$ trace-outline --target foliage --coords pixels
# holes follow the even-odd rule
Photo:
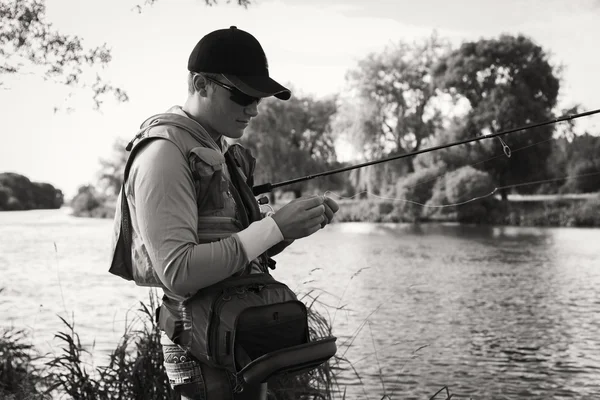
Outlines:
[[[141,13],[144,7],[147,6],[151,6],[158,2],[160,0],[144,0],[146,1],[142,4],[136,5],[135,8],[136,9],[138,13]],[[238,5],[243,7],[246,8],[251,4],[251,0],[237,0]],[[218,4],[218,0],[205,0],[206,5],[209,6],[217,5]],[[231,1],[232,0],[227,0],[228,5]]]
[[[415,169],[424,168],[428,168],[436,166],[445,168],[444,170],[451,171],[470,164],[476,163],[478,155],[472,144],[463,144],[463,145],[446,148],[426,153],[420,154],[414,157],[414,162]],[[448,121],[448,127],[438,129],[434,135],[429,140],[429,146],[432,147],[446,145],[461,140],[466,121],[461,118],[453,118]]]
[[[256,184],[284,181],[337,167],[334,143],[330,124],[332,115],[336,112],[335,99],[323,99],[317,100],[310,97],[293,97],[286,102],[273,98],[266,99],[261,103],[259,115],[253,119],[240,141],[258,159],[255,175]],[[329,179],[299,183],[289,187],[299,197],[302,192],[325,182],[336,185],[342,184],[339,175]]]
[[[449,46],[434,33],[430,38],[421,43],[408,44],[402,41],[380,53],[372,53],[358,63],[358,66],[347,74],[347,80],[352,92],[340,106],[340,111],[336,117],[335,131],[346,136],[365,157],[372,159],[402,154],[420,149],[423,142],[434,133],[442,118],[434,101],[437,91],[437,83],[433,78],[433,68],[443,55],[449,50]],[[395,182],[400,175],[413,170],[411,158],[370,168],[374,171],[382,171],[382,173],[374,172],[364,176],[383,185]],[[384,181],[376,181],[374,175],[382,176]],[[374,186],[368,182],[365,186]]]
[[[496,132],[535,122],[551,119],[553,109],[556,104],[559,87],[559,80],[553,67],[549,64],[546,54],[542,48],[529,39],[521,35],[517,36],[502,35],[497,39],[482,39],[476,42],[467,42],[447,56],[436,68],[436,78],[444,89],[453,96],[466,98],[471,106],[462,134],[462,138],[473,137],[490,132]],[[513,151],[511,158],[503,157],[477,166],[491,174],[501,187],[522,182],[526,179],[533,180],[545,177],[545,169],[538,167],[544,164],[550,152],[550,141],[554,129],[553,125],[515,133],[504,139]],[[473,147],[480,155],[479,159],[485,159],[503,154],[501,140],[480,141]],[[535,151],[517,152],[518,150],[535,144]],[[536,189],[531,186],[524,186],[519,189],[524,191]],[[502,194],[505,199],[508,191],[502,189]]]
[[[79,187],[78,192],[71,202],[71,206],[74,216],[81,217],[104,218],[113,218],[115,211],[115,200],[97,192],[94,186],[90,185],[86,185]]]
[[[561,188],[561,193],[588,193],[600,191],[600,158],[592,159],[580,158],[570,163],[568,170],[569,177],[565,184]]]
[[[433,189],[433,194],[431,198],[427,203],[428,206],[434,206],[456,204],[456,206],[438,209],[442,214],[455,213],[457,221],[463,223],[492,223],[495,216],[493,212],[500,208],[497,200],[489,195],[495,192],[495,186],[489,174],[485,172],[477,170],[471,166],[465,166],[447,174],[442,178],[438,179]]]
[[[162,350],[160,344],[160,331],[155,322],[155,309],[157,305],[157,295],[151,291],[149,304],[140,303],[139,312],[143,320],[139,321],[135,320],[129,323],[115,350],[110,355],[108,365],[99,367],[93,372],[87,368],[84,356],[89,353],[82,347],[79,337],[74,328],[74,324],[60,318],[68,328],[68,332],[60,332],[55,336],[64,342],[63,353],[56,356],[48,362],[50,373],[48,377],[49,391],[67,394],[74,399],[104,400],[129,399],[175,399],[164,370]],[[142,325],[137,330],[133,327]]]
[[[593,198],[588,200],[580,207],[576,207],[574,211],[574,225],[580,227],[600,227],[600,194]]]
[[[129,154],[126,150],[127,141],[123,139],[117,138],[113,144],[113,151],[109,158],[101,158],[100,160],[101,168],[99,173],[98,186],[101,191],[107,196],[115,198],[119,193],[123,183],[124,173],[125,168]]]
[[[42,395],[42,388],[44,383],[43,372],[41,368],[34,363],[40,358],[35,352],[32,345],[27,343],[27,336],[25,331],[12,328],[0,328],[0,398],[17,400],[34,398],[39,399],[50,398]]]
[[[7,210],[8,208],[8,204],[9,200],[11,197],[12,191],[8,188],[4,186],[0,183],[0,210]]]
[[[547,161],[548,169],[550,172],[550,177],[557,179],[569,176],[568,180],[558,180],[547,185],[543,190],[547,192],[577,193],[594,192],[600,190],[600,180],[598,175],[591,175],[584,177],[577,178],[574,176],[597,173],[600,173],[600,137],[586,133],[581,135],[559,138],[553,141],[551,154]]]
[[[113,94],[117,100],[123,102],[128,100],[128,96],[122,89],[112,86],[97,74],[95,80],[83,79],[86,73],[94,67],[107,65],[111,59],[111,53],[106,45],[85,50],[81,38],[76,36],[64,35],[58,32],[45,20],[46,12],[45,0],[2,0],[0,4],[0,88],[6,83],[1,80],[2,76],[18,73],[23,73],[28,68],[32,68],[43,77],[67,86],[88,89],[92,90],[95,107],[99,108],[102,103],[102,95]]]
[[[401,42],[378,54],[372,53],[358,63],[358,67],[348,73],[347,79],[351,87],[356,90],[359,96],[368,106],[368,113],[377,123],[373,130],[362,130],[356,133],[360,144],[366,147],[367,153],[379,156],[385,154],[388,148],[399,154],[419,149],[423,140],[433,134],[438,116],[430,102],[436,93],[435,81],[432,76],[433,67],[449,48],[435,34],[423,43],[408,44]]]
[[[61,207],[64,200],[62,191],[47,183],[33,182],[26,177],[22,175],[14,173],[0,173],[0,210],[19,210],[42,209],[57,209]]]
[[[442,168],[434,166],[429,168],[420,169],[398,180],[396,190],[395,197],[402,200],[396,207],[396,212],[399,218],[404,221],[410,221],[419,222],[423,217],[424,209],[423,205],[431,198],[434,186],[436,181],[442,172]]]
[[[101,205],[101,203],[97,196],[96,191],[94,187],[90,185],[78,187],[78,192],[71,202],[71,206],[74,212],[78,213],[91,211]]]
[[[90,369],[86,358],[91,356],[83,346],[72,322],[61,319],[67,328],[67,332],[59,332],[56,336],[63,344],[61,353],[52,357],[47,363],[48,371],[34,370],[26,373],[23,368],[18,369],[20,380],[8,380],[7,375],[0,373],[0,394],[23,393],[23,399],[43,393],[84,400],[149,399],[164,400],[180,398],[171,390],[164,368],[162,349],[160,343],[161,331],[155,321],[155,310],[158,304],[158,298],[156,292],[150,292],[149,303],[140,302],[138,313],[141,319],[130,321],[116,348],[110,355],[108,365]],[[349,362],[342,356],[337,356],[333,359],[307,374],[272,379],[269,383],[269,390],[280,400],[296,399],[310,394],[311,398],[332,399],[332,390],[337,383],[335,373],[348,368],[344,365]],[[312,303],[308,305],[309,321],[309,331],[312,338],[332,336],[331,322],[313,308],[316,298],[308,298]],[[0,360],[6,366],[8,357],[4,351],[7,343],[0,338]],[[13,339],[9,342],[13,353],[17,354],[16,350],[30,346],[17,344],[23,337]],[[17,387],[17,383],[30,383],[22,391]],[[38,388],[31,383],[41,382]]]

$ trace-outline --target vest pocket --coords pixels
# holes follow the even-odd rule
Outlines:
[[[204,243],[213,242],[230,236],[234,233],[239,232],[242,228],[241,223],[234,218],[215,216],[201,216],[198,219],[197,235],[198,234],[199,243]]]
[[[212,149],[203,147],[196,147],[191,150],[188,159],[194,182],[198,207],[204,213],[223,209],[225,205],[224,199],[228,188],[228,183],[224,175],[225,158],[222,153]]]

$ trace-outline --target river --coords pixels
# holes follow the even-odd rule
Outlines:
[[[384,393],[395,399],[428,399],[439,389],[447,385],[454,398],[491,399],[535,399],[600,398],[600,229],[493,227],[428,224],[417,226],[402,224],[334,223],[310,237],[298,241],[277,257],[275,276],[300,293],[321,293],[320,300],[343,311],[329,310],[335,334],[338,338],[338,354],[344,354],[361,378],[347,373],[340,380],[347,388],[347,398],[381,399]],[[0,287],[5,287],[0,296],[1,325],[28,329],[32,342],[41,352],[58,353],[60,344],[53,335],[66,329],[57,315],[75,321],[75,329],[99,366],[116,344],[128,320],[133,319],[139,302],[148,299],[148,290],[108,274],[111,220],[73,218],[66,209],[0,213]]]

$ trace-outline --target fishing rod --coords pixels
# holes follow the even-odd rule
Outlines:
[[[254,196],[270,192],[274,189],[280,187],[312,179],[319,177],[326,176],[381,163],[413,156],[437,150],[451,147],[476,141],[497,137],[518,131],[525,130],[575,119],[600,113],[600,109],[569,115],[538,123],[534,123],[492,134],[476,137],[442,145],[436,146],[407,153],[390,157],[336,169],[302,177],[276,183],[267,183],[256,186],[252,188]],[[510,150],[507,146],[503,144],[505,154],[510,157]]]

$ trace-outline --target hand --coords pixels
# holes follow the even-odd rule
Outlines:
[[[285,240],[297,239],[311,235],[320,229],[322,223],[325,219],[325,208],[323,196],[311,196],[309,197],[302,197],[294,200],[284,206],[272,215],[280,230]]]
[[[321,223],[321,228],[323,228],[333,220],[333,217],[335,213],[339,210],[339,205],[332,199],[328,197],[324,196],[325,216],[325,220]]]

